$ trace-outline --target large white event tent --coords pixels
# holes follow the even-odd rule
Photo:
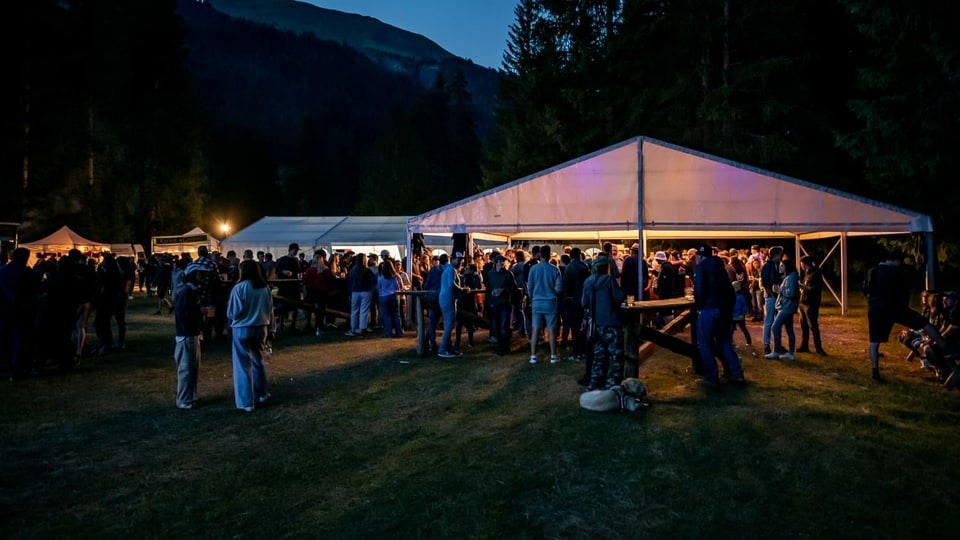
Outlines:
[[[842,313],[848,311],[847,238],[854,235],[925,234],[928,283],[932,286],[933,253],[932,224],[929,216],[642,136],[639,136],[415,217],[408,220],[407,234],[467,233],[485,239],[501,238],[506,243],[519,240],[592,240],[637,238],[646,253],[646,241],[651,239],[794,238],[800,256],[806,239],[838,238],[827,257],[840,250]]]
[[[222,241],[222,251],[234,250],[239,254],[245,249],[272,253],[276,256],[285,255],[290,243],[296,243],[308,254],[322,247],[332,251],[348,249],[378,253],[385,248],[395,256],[402,256],[407,245],[406,236],[406,227],[408,216],[308,216],[300,217],[278,216],[266,216]]]

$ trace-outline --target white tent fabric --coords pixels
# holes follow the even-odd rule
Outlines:
[[[240,252],[244,249],[268,252],[278,255],[286,254],[288,245],[295,241],[308,255],[312,250],[324,247],[335,250],[342,249],[365,250],[377,252],[385,248],[398,256],[406,245],[406,228],[408,216],[316,216],[296,217],[266,216],[224,240],[221,249]]]
[[[508,241],[533,240],[639,239],[642,243],[655,238],[715,239],[720,238],[796,238],[798,246],[803,239],[840,237],[841,268],[846,268],[846,236],[855,235],[925,233],[927,237],[928,284],[932,287],[932,223],[929,216],[645,137],[637,137],[409,219],[407,233],[482,233],[499,235]],[[846,272],[842,273],[842,307],[848,308]]]
[[[110,250],[110,244],[93,241],[83,237],[72,230],[68,226],[64,225],[58,230],[44,238],[35,241],[19,244],[33,251],[48,253],[52,253],[57,252],[65,254],[70,250],[75,248],[83,252]]]
[[[412,233],[479,232],[500,234],[515,239],[557,238],[636,237],[641,229],[648,238],[679,236],[690,238],[790,236],[806,233],[856,233],[871,234],[922,232],[933,231],[929,216],[643,137],[638,137],[409,219],[408,230]]]
[[[218,250],[220,245],[219,240],[199,227],[196,227],[180,235],[166,236],[155,236],[151,238],[151,253],[196,253],[198,246],[206,246],[212,250]]]

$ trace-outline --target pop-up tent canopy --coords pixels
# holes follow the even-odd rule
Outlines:
[[[841,260],[841,304],[845,314],[847,309],[846,238],[851,235],[866,235],[923,233],[927,236],[928,281],[932,287],[933,244],[931,220],[929,216],[645,137],[637,137],[409,219],[407,233],[472,233],[506,240],[599,240],[605,238],[636,238],[645,247],[648,239],[677,238],[702,239],[731,238],[794,238],[801,252],[803,240],[837,237]]]
[[[117,256],[125,256],[137,259],[145,255],[145,250],[141,244],[113,243],[115,244],[110,244],[110,251]]]
[[[219,242],[216,238],[204,231],[200,227],[196,227],[181,235],[163,236],[154,236],[151,240],[151,254],[164,253],[196,253],[199,246],[207,246],[207,248],[214,251],[219,249]]]
[[[399,257],[406,245],[406,228],[408,216],[312,216],[298,217],[266,216],[224,240],[222,249],[240,252],[245,249],[272,253],[276,256],[285,255],[290,243],[297,243],[303,251],[309,254],[315,249],[341,250],[348,249],[378,252],[384,248]]]
[[[35,241],[19,244],[35,252],[46,253],[60,253],[65,254],[72,249],[77,249],[84,253],[93,252],[110,251],[110,244],[106,243],[98,242],[85,238],[72,230],[68,226],[64,225],[58,230],[46,237]]]

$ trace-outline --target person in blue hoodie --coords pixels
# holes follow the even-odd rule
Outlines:
[[[798,312],[800,295],[799,278],[795,262],[790,259],[783,259],[781,266],[784,277],[780,285],[774,289],[778,297],[775,305],[777,312],[771,330],[774,342],[774,349],[764,357],[769,359],[795,360],[795,348],[794,315]],[[782,331],[785,327],[788,340],[788,347],[784,353],[776,353],[782,349]]]

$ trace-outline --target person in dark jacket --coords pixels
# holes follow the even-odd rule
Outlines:
[[[623,324],[620,314],[620,306],[626,296],[611,274],[610,269],[612,261],[607,256],[600,256],[593,264],[594,273],[584,282],[581,302],[585,309],[589,309],[594,323],[593,350],[594,356],[587,390],[608,389],[620,383],[623,371]]]
[[[898,254],[892,254],[884,261],[869,270],[864,283],[863,290],[868,300],[868,307],[867,311],[869,340],[868,350],[873,380],[882,381],[878,365],[880,344],[888,341],[890,333],[895,323],[900,324],[909,329],[921,328],[943,351],[946,347],[946,343],[936,328],[923,315],[909,308],[909,283],[901,268],[902,256]]]
[[[177,367],[177,385],[176,404],[177,408],[186,410],[193,409],[196,405],[198,376],[201,357],[201,348],[200,344],[203,328],[204,313],[197,281],[198,271],[184,274],[183,285],[174,297],[175,311],[176,343],[174,357]]]
[[[485,308],[490,310],[491,335],[495,336],[495,352],[499,355],[504,355],[510,351],[510,342],[512,334],[510,321],[513,309],[512,298],[518,289],[514,276],[504,266],[505,258],[499,254],[495,254],[492,259],[494,266],[488,277],[487,285],[488,293]]]
[[[584,263],[581,249],[575,246],[570,253],[570,261],[563,272],[562,279],[563,296],[567,316],[565,323],[572,329],[571,350],[573,360],[584,360],[587,353],[584,336],[581,330],[583,318],[583,306],[581,302],[582,298],[583,284],[590,275],[590,271]]]
[[[722,259],[712,253],[711,246],[701,246],[696,254],[697,264],[694,277],[694,306],[698,313],[698,341],[703,371],[702,384],[713,387],[719,383],[717,360],[718,355],[724,366],[726,374],[731,382],[743,384],[744,380],[742,365],[732,346],[730,329],[736,294],[731,286]]]
[[[827,355],[822,346],[819,322],[819,313],[822,297],[823,280],[820,269],[811,256],[805,256],[800,259],[801,268],[800,287],[801,293],[799,303],[801,330],[801,343],[796,352],[809,352],[809,339],[811,332],[816,353],[822,355]]]
[[[10,365],[14,377],[25,374],[33,369],[30,349],[34,335],[34,317],[37,307],[37,296],[40,290],[40,275],[27,265],[30,255],[29,249],[20,247],[13,250],[11,261],[0,267],[0,347],[9,355]]]

